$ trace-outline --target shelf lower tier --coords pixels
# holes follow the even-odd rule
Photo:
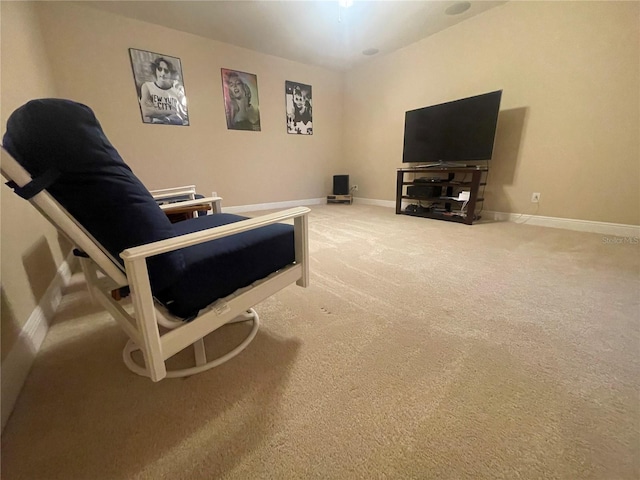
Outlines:
[[[453,181],[433,182],[418,182],[413,181],[409,182],[403,182],[402,185],[405,186],[423,186],[421,187],[430,186],[441,186],[452,187],[469,188],[472,184],[472,182],[457,182]],[[486,182],[480,182],[478,186],[486,186]]]
[[[470,200],[458,200],[457,198],[443,197],[424,197],[408,196],[404,195],[401,197],[403,200],[422,201],[432,201],[430,202],[442,201],[446,202],[455,201],[463,203],[463,202],[467,202]],[[481,197],[476,199],[476,202],[483,202],[484,198]]]
[[[443,213],[433,212],[410,212],[404,211],[399,213],[399,214],[403,215],[442,220],[471,225],[475,221],[479,220],[482,217],[478,216],[474,216],[476,218],[464,217],[457,215],[448,215]]]

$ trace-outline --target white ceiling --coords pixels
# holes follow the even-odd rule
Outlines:
[[[336,0],[300,0],[296,1],[258,0],[196,1],[177,0],[173,1],[92,1],[80,2],[84,5],[205,37],[298,62],[344,71],[360,63],[406,46],[501,4],[506,1],[437,1],[397,0],[375,1],[355,0],[350,8],[341,8]],[[470,3],[470,8],[460,15],[446,15],[446,9],[457,3]],[[370,48],[379,49],[379,54],[365,57],[362,52]]]

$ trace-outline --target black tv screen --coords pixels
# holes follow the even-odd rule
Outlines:
[[[403,158],[403,163],[436,163],[489,160],[492,155],[502,90],[408,111],[405,115],[405,124]]]

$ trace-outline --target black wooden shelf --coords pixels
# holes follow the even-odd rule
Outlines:
[[[441,167],[428,169],[420,168],[402,168],[397,170],[396,214],[400,214],[462,223],[470,225],[480,217],[474,212],[478,202],[483,202],[484,198],[479,196],[479,188],[486,185],[486,179],[481,176],[489,170],[485,167]],[[443,193],[439,196],[432,197],[415,195],[409,196],[405,190],[407,186],[441,187]],[[444,204],[447,212],[435,212],[431,209],[416,205],[403,210],[402,205],[402,200],[408,200],[414,202],[436,202],[440,205]],[[435,177],[438,181],[405,181],[405,175],[417,173],[429,177]],[[469,199],[465,201],[454,198],[440,198],[444,197],[454,197],[454,191],[469,191]],[[457,205],[467,202],[465,216],[458,214],[452,206],[453,202]],[[466,175],[471,174],[471,181],[455,181],[456,174]],[[438,178],[443,173],[447,174],[448,179]]]

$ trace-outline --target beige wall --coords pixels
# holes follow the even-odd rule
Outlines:
[[[57,233],[41,215],[26,202],[18,197],[6,186],[4,177],[0,188],[1,214],[1,313],[1,349],[3,361],[14,345],[22,328],[42,298],[69,249],[66,243],[61,247]],[[0,118],[4,134],[7,118],[13,110],[32,98],[55,96],[56,91],[40,31],[37,13],[33,4],[25,2],[0,2],[1,30],[1,105]]]
[[[86,7],[46,1],[41,7],[43,31],[60,96],[88,104],[94,110],[108,137],[137,175],[150,189],[195,183],[199,192],[207,194],[215,191],[224,198],[223,207],[324,197],[330,192],[331,178],[340,164],[342,147],[342,74],[293,62],[162,27],[124,18]],[[181,58],[189,107],[190,127],[142,124],[128,53],[130,46]],[[257,74],[262,131],[254,132],[226,130],[220,71],[221,67]],[[313,136],[291,135],[286,133],[284,87],[285,79],[313,85],[314,131]]]
[[[487,188],[485,209],[497,211],[636,225],[640,224],[639,75],[639,2],[510,2],[346,74],[345,92],[345,158],[354,183],[358,183],[360,197],[393,200],[395,193],[395,169],[401,167],[404,115],[407,110],[499,89],[504,89],[495,150]],[[530,202],[532,192],[542,192],[538,209]]]

